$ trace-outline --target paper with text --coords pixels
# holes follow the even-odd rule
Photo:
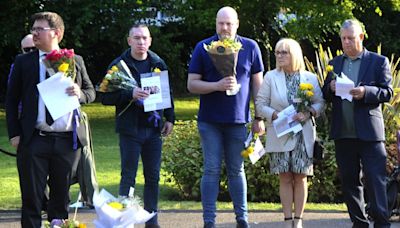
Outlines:
[[[294,120],[293,119],[297,112],[296,111],[293,105],[291,105],[286,108],[280,112],[278,114],[278,118],[273,121],[272,123],[278,138],[291,132],[295,134],[301,131],[302,129],[302,125],[298,122]]]
[[[79,100],[77,96],[69,96],[66,92],[67,88],[73,85],[72,79],[69,77],[65,77],[62,72],[58,72],[44,81],[40,82],[37,86],[39,93],[44,103],[53,119],[55,120],[71,112],[75,109],[79,108],[80,106]]]
[[[142,74],[140,75],[141,79],[141,89],[146,90],[150,93],[150,96],[144,100],[143,104],[144,106],[144,111],[147,112],[157,110],[165,109],[171,107],[171,99],[169,81],[168,75],[168,71],[162,71],[157,73],[155,72]]]

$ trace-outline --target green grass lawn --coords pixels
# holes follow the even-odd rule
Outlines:
[[[93,138],[97,177],[100,188],[104,188],[112,194],[117,195],[120,176],[120,166],[118,140],[114,130],[114,107],[110,106],[103,106],[98,103],[85,105],[84,110],[88,113],[93,133]],[[0,154],[0,169],[1,173],[0,178],[0,210],[9,209],[19,209],[21,203],[18,176],[15,159],[16,158]],[[160,198],[160,208],[165,210],[168,209],[201,209],[201,202],[185,201],[168,201],[172,198],[176,199],[177,189],[172,185],[165,182],[161,175]],[[182,120],[194,119],[198,108],[198,98],[180,98],[175,100],[175,106],[177,119]],[[4,109],[0,109],[0,147],[9,151],[16,152],[9,145],[5,122],[5,114]],[[344,204],[314,204],[310,203],[306,205],[306,209],[313,210],[345,210]],[[249,203],[249,209],[254,210],[280,210],[280,204],[274,203]],[[144,181],[141,167],[139,167],[138,174],[136,179],[137,185],[135,191],[140,197],[142,194]],[[71,187],[71,198],[75,201],[80,187],[76,184]],[[232,203],[220,202],[217,209],[232,209]]]

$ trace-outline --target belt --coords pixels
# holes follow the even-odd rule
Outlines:
[[[36,130],[38,134],[39,135],[43,137],[62,137],[66,138],[68,137],[72,137],[72,132],[49,132],[40,130]]]

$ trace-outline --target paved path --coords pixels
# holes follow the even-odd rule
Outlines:
[[[200,228],[203,226],[202,219],[202,215],[201,211],[191,211],[169,210],[159,212],[159,222],[161,227],[166,228]],[[341,228],[352,227],[349,219],[347,213],[343,212],[310,211],[306,211],[303,224],[305,228],[335,228],[339,227]],[[280,212],[272,211],[251,211],[249,214],[249,220],[252,228],[277,228],[282,227],[282,215]],[[20,211],[0,211],[0,227],[9,228],[20,227],[19,218],[20,220]],[[231,211],[219,211],[217,214],[217,228],[225,228],[236,227],[234,216]],[[88,228],[92,228],[95,226],[91,223],[96,217],[94,210],[83,210],[78,213],[77,218],[80,221],[86,223]],[[393,228],[400,228],[399,217],[394,217],[392,225]],[[136,225],[135,228],[143,228],[145,225]],[[69,217],[73,217],[72,213]]]

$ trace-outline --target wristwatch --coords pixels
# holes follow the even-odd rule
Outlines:
[[[264,118],[260,117],[256,117],[258,116],[254,117],[254,119],[260,121],[264,121]]]

